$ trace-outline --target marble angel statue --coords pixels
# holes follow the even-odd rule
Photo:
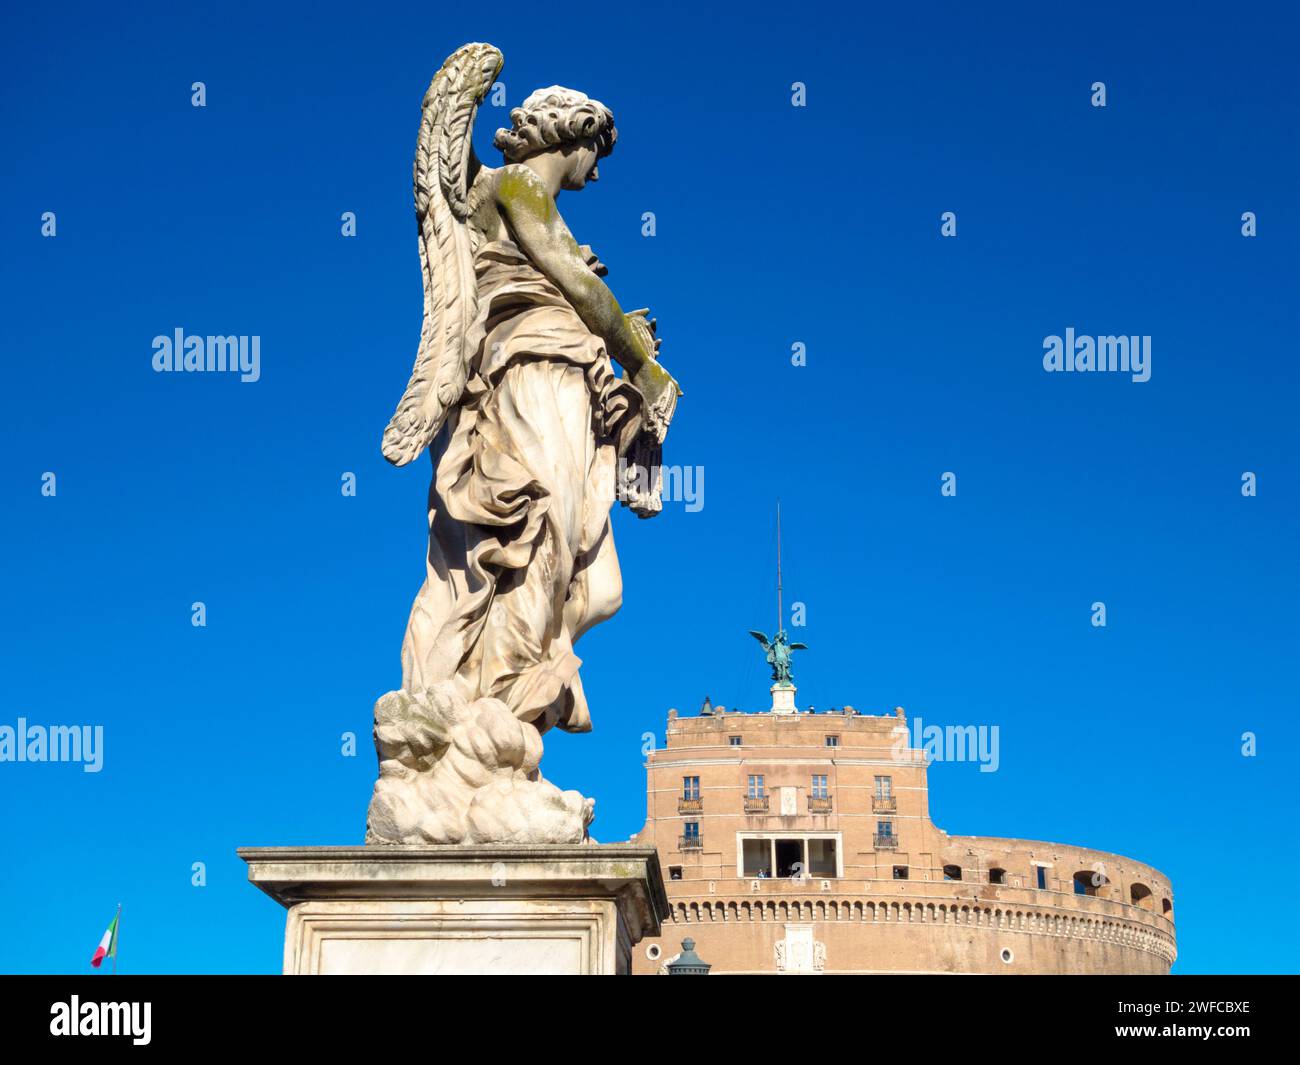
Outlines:
[[[557,209],[556,196],[593,182],[617,135],[610,109],[578,92],[555,85],[531,94],[494,138],[505,164],[496,169],[480,164],[470,143],[475,113],[502,68],[502,54],[489,44],[469,44],[449,56],[424,97],[414,170],[415,201],[424,287],[424,318],[413,373],[381,442],[385,458],[399,467],[429,451],[434,471],[428,498],[427,576],[413,604],[402,650],[402,687],[377,701],[374,734],[381,767],[367,817],[367,844],[574,843],[586,839],[594,803],[540,777],[541,735],[550,728],[587,731],[591,725],[573,644],[590,627],[612,616],[621,604],[621,578],[611,533],[610,510],[615,497],[644,517],[657,513],[659,453],[681,389],[657,359],[659,342],[644,311],[624,312],[602,278],[606,270],[588,247],[578,245]]]

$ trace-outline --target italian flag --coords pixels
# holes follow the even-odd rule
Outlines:
[[[91,965],[96,968],[100,966],[105,957],[115,957],[117,948],[118,928],[120,913],[120,908],[104,934],[91,960]]]

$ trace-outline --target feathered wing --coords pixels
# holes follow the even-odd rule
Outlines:
[[[383,434],[382,453],[393,465],[405,465],[427,448],[465,389],[470,359],[480,339],[476,334],[478,304],[468,226],[469,189],[480,166],[472,147],[471,132],[478,105],[497,78],[504,62],[501,52],[489,44],[474,43],[453,52],[435,76],[424,98],[414,166],[414,188],[424,292],[424,316],[416,359],[406,390]]]
[[[765,634],[754,630],[750,630],[749,634],[757,639],[766,651],[770,649],[770,645],[768,639]]]

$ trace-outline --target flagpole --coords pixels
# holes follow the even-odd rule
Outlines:
[[[780,515],[780,503],[778,498],[776,508],[777,556],[777,587],[778,609],[778,620],[777,631],[780,632],[783,626],[782,584],[781,563],[781,538]]]

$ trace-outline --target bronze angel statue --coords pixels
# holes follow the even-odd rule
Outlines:
[[[541,734],[554,727],[581,733],[591,727],[573,643],[588,629],[612,616],[621,604],[621,578],[611,533],[610,510],[615,496],[643,517],[657,513],[659,453],[681,389],[657,359],[659,342],[644,310],[625,313],[604,280],[605,266],[572,236],[557,208],[557,196],[597,180],[599,162],[613,150],[617,135],[611,110],[582,93],[556,86],[533,92],[494,136],[505,163],[496,169],[479,163],[470,141],[477,107],[502,70],[503,55],[489,44],[469,44],[449,56],[424,96],[414,169],[415,203],[424,286],[424,318],[413,373],[381,442],[385,458],[400,467],[429,450],[434,470],[428,497],[429,540],[426,578],[413,605],[402,649],[403,688],[379,699],[374,716],[380,771],[367,819],[368,843],[576,842],[586,838],[594,804],[540,778]]]
[[[777,685],[788,686],[793,685],[792,672],[792,652],[796,650],[807,650],[807,646],[799,642],[791,643],[785,630],[780,628],[771,640],[762,632],[750,630],[750,634],[758,640],[764,649],[766,660],[772,669],[772,679]]]

